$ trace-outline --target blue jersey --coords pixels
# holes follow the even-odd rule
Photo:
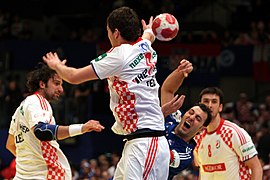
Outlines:
[[[173,115],[170,115],[166,117],[165,127],[166,133],[166,138],[169,144],[170,150],[175,150],[179,155],[180,159],[180,163],[178,167],[171,167],[170,165],[169,172],[169,178],[167,179],[172,179],[174,175],[176,175],[182,171],[183,170],[190,166],[194,158],[193,155],[193,151],[196,145],[195,141],[193,139],[188,143],[186,142],[176,135],[175,134],[174,130],[175,128],[179,123]]]

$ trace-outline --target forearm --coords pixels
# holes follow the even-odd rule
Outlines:
[[[77,68],[69,67],[63,64],[59,63],[60,64],[57,64],[55,68],[60,77],[64,79],[63,80],[71,84],[79,84],[88,81],[98,79],[97,75],[96,74],[93,69],[92,65],[89,65],[81,68]]]
[[[84,134],[84,133],[94,131],[99,132],[103,130],[105,128],[101,125],[100,125],[99,121],[93,120],[89,120],[89,121],[83,124],[73,124],[68,126],[64,126],[56,125],[40,122],[35,126],[34,126],[32,130],[33,130],[35,135],[39,140],[43,141],[60,140],[79,135]]]
[[[161,104],[163,105],[170,101],[174,96],[174,95],[179,88],[182,84],[184,80],[185,76],[184,76],[183,72],[179,71],[176,69],[167,77],[163,83],[162,87],[161,88]]]
[[[81,83],[74,78],[75,77],[78,70],[78,69],[71,67],[69,67],[63,64],[59,63],[55,66],[55,70],[60,77],[65,81],[71,84],[78,84]]]
[[[65,139],[69,137],[78,135],[82,134],[82,124],[77,124],[66,126],[55,125],[41,122],[39,122],[33,129],[35,135],[39,140],[43,141],[60,140]]]
[[[70,137],[69,130],[69,126],[59,126],[57,132],[57,138],[58,140],[62,140]]]

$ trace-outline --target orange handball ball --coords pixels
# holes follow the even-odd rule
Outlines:
[[[177,20],[172,14],[166,13],[162,13],[155,17],[155,18],[153,21],[152,28],[153,32],[158,40],[163,41],[169,41],[176,37],[178,33],[179,29],[179,25]]]

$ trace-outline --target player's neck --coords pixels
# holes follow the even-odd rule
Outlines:
[[[208,126],[207,128],[207,132],[210,133],[216,131],[219,126],[221,119],[220,114],[217,114],[217,116],[213,118],[211,122]]]

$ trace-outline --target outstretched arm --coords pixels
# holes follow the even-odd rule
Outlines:
[[[184,80],[193,69],[193,67],[191,63],[188,60],[184,59],[182,60],[181,60],[179,65],[177,69],[172,72],[165,80],[161,88],[161,104],[162,106],[167,103],[171,101],[174,97],[174,95],[179,88],[182,84]]]
[[[89,120],[89,121],[83,124],[74,124],[67,126],[54,125],[46,123],[39,122],[36,126],[33,127],[34,133],[37,138],[42,141],[60,140],[79,135],[89,132],[94,131],[99,132],[103,130],[105,128],[98,122],[100,121],[93,120]]]
[[[152,30],[152,28],[153,16],[151,16],[149,20],[149,22],[150,23],[146,24],[145,20],[141,19],[143,20],[141,21],[144,32],[143,33],[142,38],[150,40],[152,44],[155,40],[155,36]]]
[[[93,69],[92,65],[89,65],[82,68],[76,68],[65,66],[66,60],[61,61],[56,53],[48,52],[44,57],[43,55],[43,59],[48,65],[51,69],[55,70],[60,77],[67,82],[71,84],[78,84],[91,80],[99,79],[98,78],[96,74]]]

